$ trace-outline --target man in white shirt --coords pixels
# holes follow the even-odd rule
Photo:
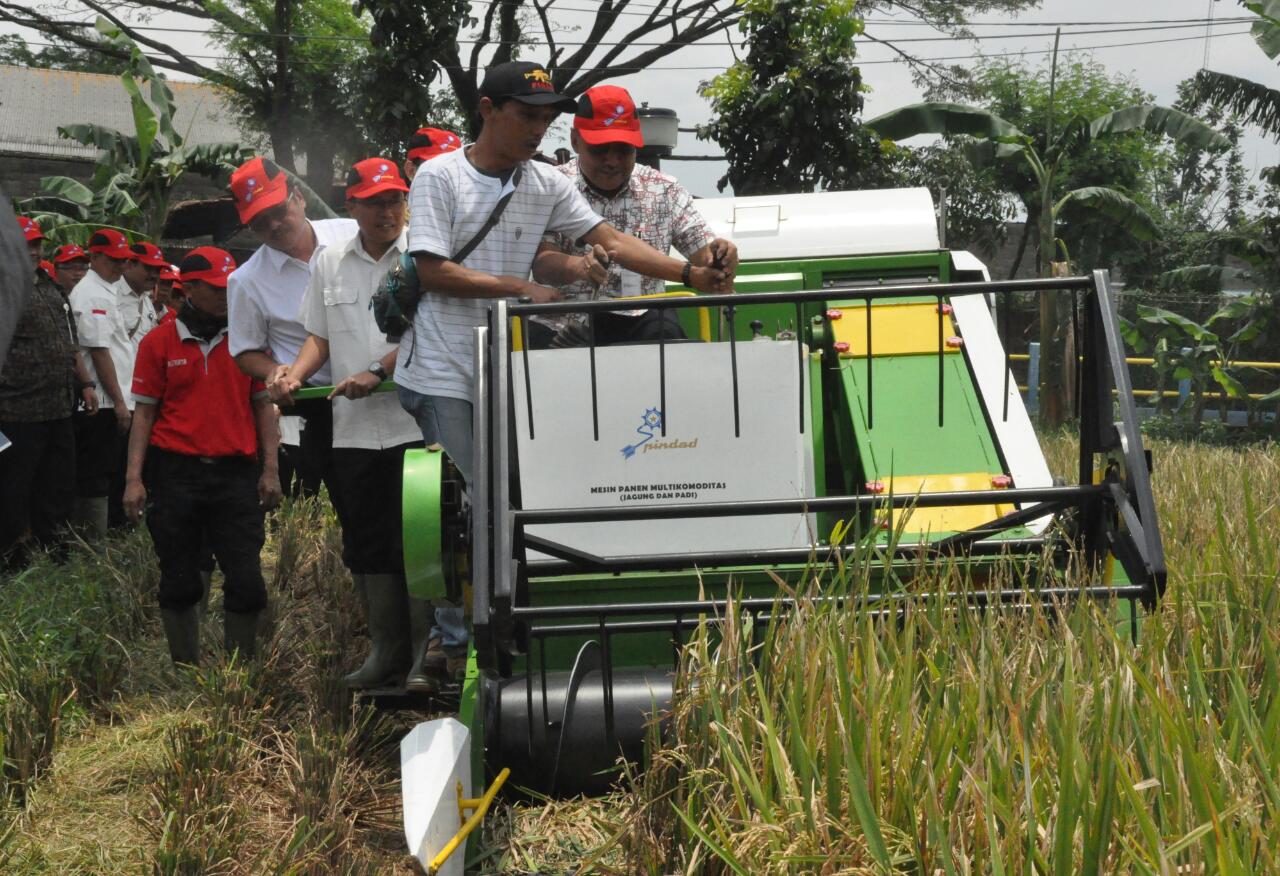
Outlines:
[[[300,316],[308,334],[296,360],[269,390],[277,403],[290,404],[291,394],[322,366],[329,365],[334,380],[332,478],[338,485],[334,503],[342,527],[343,560],[365,597],[372,648],[362,667],[343,680],[351,687],[366,688],[403,684],[415,656],[424,652],[431,614],[430,604],[408,598],[404,575],[401,510],[402,467],[405,449],[422,445],[419,428],[391,394],[373,392],[395,367],[397,349],[378,329],[370,308],[373,292],[404,251],[407,187],[393,161],[374,157],[354,164],[348,176],[347,207],[360,229],[347,243],[330,245],[316,257]],[[434,688],[416,666],[416,687]]]
[[[99,536],[110,526],[121,526],[126,522],[120,500],[123,490],[125,458],[134,402],[126,389],[131,386],[134,363],[139,343],[157,321],[148,296],[136,294],[121,278],[127,265],[135,257],[123,233],[109,228],[93,232],[88,245],[90,268],[68,297],[76,321],[78,338],[91,378],[97,386],[99,414],[77,417],[77,518]]]
[[[490,299],[526,296],[539,303],[560,299],[559,291],[527,280],[543,233],[558,232],[592,245],[581,261],[593,271],[612,257],[636,273],[685,283],[703,291],[731,291],[731,277],[717,268],[680,262],[613,228],[594,212],[568,178],[549,165],[532,160],[548,127],[561,112],[575,112],[576,102],[555,92],[550,75],[540,64],[509,61],[486,70],[479,107],[484,126],[475,144],[440,156],[418,168],[411,187],[408,250],[414,255],[423,295],[415,311],[412,329],[402,338],[395,376],[401,403],[416,419],[428,444],[441,443],[469,484],[472,476],[472,393],[474,328],[485,324]],[[457,661],[466,641],[461,610],[437,610],[445,653]],[[506,193],[513,192],[500,220],[460,263],[453,259],[473,240]]]
[[[291,188],[286,174],[267,158],[254,158],[240,166],[231,176],[231,188],[240,218],[263,245],[231,275],[228,287],[229,349],[242,371],[270,386],[296,360],[307,333],[298,317],[316,255],[328,245],[346,243],[357,233],[357,223],[350,219],[307,220],[302,195]],[[296,458],[308,493],[317,489],[319,478],[328,476],[329,454],[332,443],[332,412],[328,401],[302,402],[286,414],[296,413],[306,424],[299,436],[296,416],[281,418],[282,444],[298,449],[289,455]],[[327,364],[310,377],[313,385],[329,385],[331,381]]]

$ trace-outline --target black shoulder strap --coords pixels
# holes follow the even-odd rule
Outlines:
[[[511,179],[511,189],[499,200],[490,216],[472,239],[452,258],[453,262],[460,264],[480,245],[499,221],[521,180],[524,166],[518,164]]]

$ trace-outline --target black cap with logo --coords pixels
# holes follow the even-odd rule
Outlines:
[[[487,69],[480,90],[480,95],[491,99],[510,98],[533,106],[553,106],[562,112],[572,113],[576,111],[576,100],[556,93],[551,76],[543,66],[532,62],[516,61],[495,65]]]

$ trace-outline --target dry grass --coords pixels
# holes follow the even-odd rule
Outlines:
[[[403,851],[398,788],[398,739],[416,716],[389,716],[355,708],[337,680],[360,655],[352,643],[361,613],[340,559],[336,523],[318,502],[302,502],[281,510],[269,538],[267,574],[275,611],[262,663],[245,667],[229,665],[218,651],[222,617],[217,594],[204,632],[205,666],[197,673],[172,671],[154,610],[154,574],[145,533],[131,533],[73,562],[77,582],[92,578],[131,596],[124,602],[137,619],[130,634],[113,638],[116,649],[89,648],[120,667],[113,689],[89,698],[75,679],[100,675],[90,659],[77,658],[80,674],[60,673],[69,696],[51,720],[59,726],[51,742],[24,791],[7,809],[7,843],[0,842],[0,870],[17,873],[288,874],[388,874],[421,872]],[[61,569],[42,564],[29,573],[43,601],[28,611],[75,614],[77,607],[63,603],[84,600],[83,586],[70,587]],[[9,623],[5,628],[21,665],[40,644]],[[11,710],[33,728],[39,726],[43,712],[27,708]]]

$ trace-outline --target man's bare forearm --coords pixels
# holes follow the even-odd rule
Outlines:
[[[535,282],[553,286],[569,285],[583,280],[583,261],[581,257],[568,254],[556,248],[544,248],[537,253],[532,268],[532,275]]]
[[[275,407],[267,397],[252,400],[261,462],[264,472],[278,472],[279,429]]]
[[[511,277],[502,277],[470,269],[446,259],[418,254],[415,258],[420,284],[424,289],[454,297],[469,298],[492,298],[517,297],[527,294],[531,285],[527,280]]]
[[[278,363],[263,351],[249,350],[238,354],[235,358],[236,364],[242,372],[260,381],[266,381],[274,370],[278,367]]]
[[[106,395],[117,408],[127,408],[122,390],[119,384],[113,360],[108,349],[95,347],[90,349],[90,356],[96,372],[99,384]]]
[[[126,482],[140,482],[146,454],[154,424],[156,409],[156,405],[140,401],[136,406],[133,423],[128,440]]]
[[[289,376],[297,380],[300,384],[304,384],[313,375],[329,360],[330,352],[328,340],[313,334],[309,334],[300,351],[297,359],[289,368]]]

